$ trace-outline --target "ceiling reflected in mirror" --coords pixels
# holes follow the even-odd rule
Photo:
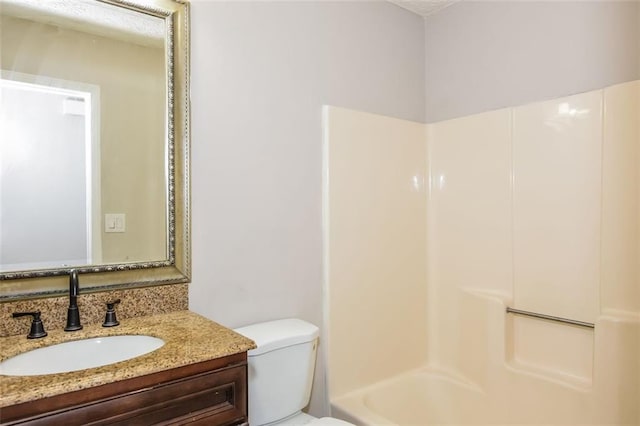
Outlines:
[[[151,45],[160,48],[164,47],[166,32],[164,20],[158,17],[121,7],[116,7],[112,5],[93,0],[3,0],[0,4],[2,14],[15,17],[77,31],[112,38],[143,45]]]

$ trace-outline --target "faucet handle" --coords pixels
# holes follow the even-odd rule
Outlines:
[[[31,312],[15,312],[11,315],[15,318],[26,316],[32,316],[33,318],[30,331],[26,338],[31,339],[41,338],[47,336],[48,334],[44,329],[43,323],[40,317],[42,313],[39,311],[35,311]]]
[[[119,325],[119,322],[116,317],[116,313],[114,307],[115,305],[121,302],[120,298],[112,301],[106,302],[107,308],[105,319],[102,325],[104,327],[111,327]]]

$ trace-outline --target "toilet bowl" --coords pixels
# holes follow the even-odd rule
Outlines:
[[[335,426],[347,426],[351,423],[329,417],[316,418],[301,411],[309,404],[315,364],[319,330],[316,326],[298,319],[285,319],[249,325],[234,330],[253,340],[258,347],[248,352],[249,423],[253,426],[296,425]]]
[[[353,426],[352,424],[335,418],[329,417],[316,418],[305,413],[300,413],[290,418],[285,419],[277,422],[269,424],[269,426],[295,426],[299,425],[316,426]]]

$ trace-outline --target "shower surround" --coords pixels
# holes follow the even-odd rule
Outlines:
[[[640,291],[640,82],[635,81],[581,94],[426,125],[333,107],[325,107],[325,180],[324,184],[326,345],[330,404],[334,415],[365,425],[392,424],[403,425],[507,423],[640,424]],[[508,313],[507,307],[594,325],[590,327]]]

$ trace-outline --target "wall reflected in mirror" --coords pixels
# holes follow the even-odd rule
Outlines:
[[[0,273],[77,266],[163,261],[169,258],[168,231],[167,71],[165,22],[163,18],[96,1],[1,0],[0,5],[0,63],[2,81],[0,99]]]

